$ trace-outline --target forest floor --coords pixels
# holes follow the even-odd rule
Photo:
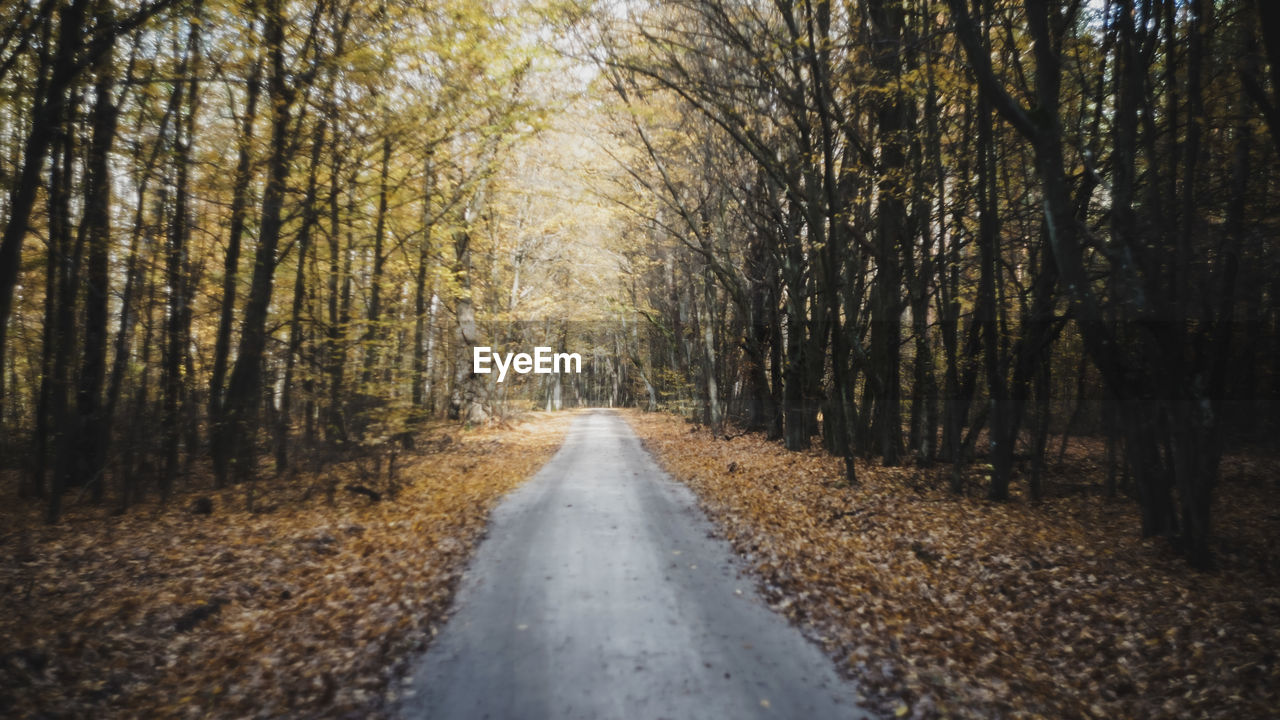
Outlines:
[[[353,463],[279,482],[262,479],[254,484],[256,514],[244,510],[246,487],[180,495],[163,505],[149,501],[118,517],[101,507],[74,504],[57,527],[42,524],[40,507],[16,502],[0,508],[0,717],[277,717],[281,716],[380,717],[392,712],[406,667],[441,626],[462,571],[497,499],[535,473],[558,449],[574,414],[536,414],[518,422],[472,432],[452,428],[424,437],[419,451],[399,457],[399,491],[376,500],[344,489],[347,483],[387,491]],[[212,514],[192,513],[197,496],[212,499]]]
[[[927,469],[858,464],[860,485],[851,489],[843,481],[842,461],[819,450],[792,453],[754,433],[725,440],[674,416],[630,411],[624,415],[667,471],[693,489],[712,521],[753,569],[766,600],[804,628],[868,691],[870,704],[895,717],[1273,718],[1280,698],[1280,460],[1226,457],[1214,507],[1217,572],[1195,573],[1160,539],[1141,540],[1135,503],[1103,497],[1099,443],[1072,442],[1064,462],[1051,466],[1045,501],[1033,505],[1019,494],[1003,505],[981,499],[981,477],[974,477],[970,495],[956,496],[947,491],[948,465]]]

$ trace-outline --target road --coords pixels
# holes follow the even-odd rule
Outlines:
[[[830,660],[782,617],[768,610],[725,541],[715,539],[690,490],[666,477],[622,418],[605,410],[577,417],[560,451],[534,478],[504,499],[492,514],[488,532],[463,579],[451,618],[412,672],[411,693],[398,710],[404,718],[515,719],[623,719],[865,718],[854,702],[854,687],[838,676]]]

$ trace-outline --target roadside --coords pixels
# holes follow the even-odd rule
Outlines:
[[[100,508],[76,507],[58,527],[40,524],[38,509],[7,508],[0,520],[0,716],[171,717],[385,716],[396,700],[400,675],[442,624],[461,573],[497,499],[527,479],[556,452],[574,413],[536,414],[513,426],[449,433],[449,442],[437,437],[425,451],[401,457],[399,493],[378,499],[340,487],[331,503],[320,487],[335,479],[298,477],[287,482],[258,481],[254,513],[243,511],[245,487],[207,494],[212,514],[192,513],[193,496],[176,498],[168,506],[142,505],[117,518]]]
[[[755,434],[724,441],[674,416],[626,411],[624,416],[669,473],[692,488],[715,525],[753,569],[765,598],[825,646],[843,671],[875,690],[880,708],[898,717],[1270,717],[1280,704],[1280,569],[1275,566],[1280,491],[1269,463],[1234,462],[1225,469],[1215,512],[1221,569],[1212,576],[1193,572],[1158,539],[1137,539],[1131,502],[1066,491],[1035,506],[1019,501],[1003,504],[952,495],[921,469],[859,465],[860,487],[843,486],[840,461],[819,450],[791,453]],[[1084,486],[1094,479],[1081,475],[1057,480]]]

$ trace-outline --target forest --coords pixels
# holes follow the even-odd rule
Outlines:
[[[850,494],[896,468],[945,495],[1032,506],[1075,491],[1123,504],[1126,548],[1159,538],[1193,579],[1239,549],[1221,540],[1225,462],[1271,462],[1280,420],[1280,5],[1266,0],[220,0],[0,0],[0,488],[15,517],[0,546],[73,536],[85,517],[136,517],[214,494],[260,514],[275,490],[357,467],[361,479],[345,488],[374,501],[403,489],[406,458],[453,457],[463,434],[507,427],[529,414],[588,406],[678,414],[723,443],[751,433],[792,456],[837,458],[839,492]],[[497,377],[472,367],[475,346],[506,352],[580,353],[582,371]],[[1267,470],[1230,501],[1265,514],[1276,480]],[[1062,463],[1082,451],[1097,472],[1069,478]],[[1274,564],[1275,542],[1257,550],[1260,568]]]

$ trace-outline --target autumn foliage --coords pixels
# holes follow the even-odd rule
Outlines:
[[[845,486],[842,461],[822,451],[789,452],[755,434],[725,441],[672,416],[632,412],[626,417],[671,475],[691,486],[720,531],[749,562],[769,603],[801,625],[866,689],[873,703],[896,716],[935,717],[1258,718],[1272,716],[1280,703],[1280,597],[1277,570],[1276,462],[1227,458],[1221,491],[1220,570],[1213,575],[1189,572],[1163,540],[1139,541],[1133,529],[1134,502],[1104,499],[1094,486],[1101,468],[1077,449],[1050,477],[1048,498],[1036,505],[951,495],[933,471],[860,463],[858,487]]]
[[[0,525],[0,716],[149,717],[376,717],[386,715],[401,691],[398,681],[412,656],[430,641],[443,621],[457,581],[496,499],[534,473],[559,446],[571,415],[538,415],[522,424],[432,438],[427,451],[402,462],[400,492],[375,502],[365,495],[341,491],[331,505],[318,486],[354,478],[352,466],[332,469],[339,478],[301,476],[290,483],[259,482],[258,513],[243,511],[243,487],[212,494],[212,514],[192,513],[188,502],[171,502],[112,518],[96,507],[74,506],[63,526],[42,525],[34,508],[9,506]]]

